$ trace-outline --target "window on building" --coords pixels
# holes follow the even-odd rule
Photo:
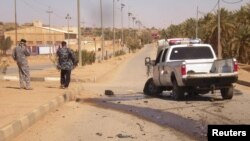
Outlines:
[[[43,44],[43,42],[41,41],[36,41],[36,44],[39,45]]]
[[[52,41],[48,41],[47,40],[46,44],[50,45],[54,43]]]

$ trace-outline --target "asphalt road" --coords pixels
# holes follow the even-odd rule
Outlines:
[[[170,140],[182,140],[186,141],[193,140],[206,140],[207,125],[212,124],[250,124],[250,110],[248,110],[250,106],[250,89],[239,85],[235,87],[235,94],[232,100],[222,100],[219,91],[216,91],[215,94],[209,94],[193,97],[188,97],[183,101],[174,101],[171,97],[171,92],[164,92],[162,96],[156,97],[147,97],[142,93],[144,84],[148,78],[146,75],[146,68],[144,65],[144,59],[148,56],[154,57],[155,50],[151,45],[144,48],[135,56],[121,67],[117,72],[113,74],[115,79],[103,84],[99,84],[95,83],[85,84],[85,90],[96,96],[93,98],[84,98],[77,102],[70,102],[62,106],[49,114],[15,139],[13,141],[33,141],[44,140],[48,141],[57,140],[65,141],[72,140],[87,140],[91,141],[102,140],[140,140],[138,141],[153,140],[161,141]],[[114,91],[114,96],[105,96],[104,91],[108,89]]]
[[[54,67],[55,66],[51,63],[49,64],[42,64],[34,65],[36,64],[30,65],[29,64],[30,70],[31,71],[38,71]],[[7,75],[11,75],[15,74],[18,75],[18,67],[16,66],[14,67],[8,67],[6,74]]]

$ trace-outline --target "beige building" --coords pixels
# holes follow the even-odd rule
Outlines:
[[[42,24],[40,23],[37,24],[35,23],[34,22],[33,26],[24,27],[17,29],[17,42],[21,40],[22,39],[26,39],[27,43],[27,46],[31,46],[29,47],[36,46],[49,46],[47,45],[53,46],[51,45],[58,46],[61,42],[62,41],[66,41],[70,44],[76,44],[77,42],[77,33],[69,31],[68,33],[68,31],[52,28],[46,27],[42,27]],[[13,31],[8,31],[4,32],[4,34],[5,38],[10,37],[13,42],[13,46],[17,45],[16,40],[15,30],[11,30]]]

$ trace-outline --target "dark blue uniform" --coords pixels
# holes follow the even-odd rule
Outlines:
[[[76,63],[76,59],[75,55],[72,50],[71,50],[65,46],[64,46],[60,48],[59,48],[57,52],[58,60],[57,68],[61,70],[61,76],[60,80],[61,84],[61,88],[66,88],[68,87],[70,82],[71,70],[76,66],[75,61]]]

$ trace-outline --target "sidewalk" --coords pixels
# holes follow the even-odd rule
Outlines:
[[[72,71],[72,80],[68,89],[59,89],[59,78],[60,72],[54,68],[49,69],[40,71],[31,72],[31,85],[34,90],[29,90],[19,89],[18,75],[8,76],[0,76],[0,141],[4,141],[8,140],[17,135],[42,117],[48,112],[57,107],[61,104],[70,100],[74,100],[75,96],[80,94],[83,90],[83,82],[97,82],[102,81],[102,77],[111,72],[117,69],[119,65],[132,55],[128,54],[129,55],[118,57],[112,58],[112,59],[90,65],[79,67]]]
[[[59,72],[54,68],[46,70],[41,71],[31,72],[32,80],[31,84],[34,90],[24,90],[19,88],[18,76],[5,76],[0,79],[0,141],[5,141],[18,134],[24,130],[45,115],[49,111],[70,100],[74,100],[74,97],[79,94],[83,91],[84,82],[91,82],[91,83],[103,81],[104,78],[106,80],[105,74],[106,75],[113,72],[111,71],[117,70],[118,66],[124,62],[124,60],[131,58],[135,54],[130,54],[125,56],[113,58],[109,60],[82,67],[79,67],[72,71],[72,78],[73,82],[70,83],[70,87],[67,89],[59,89]],[[239,80],[247,84],[250,84],[250,75],[249,71],[244,70],[240,68],[239,75]]]

